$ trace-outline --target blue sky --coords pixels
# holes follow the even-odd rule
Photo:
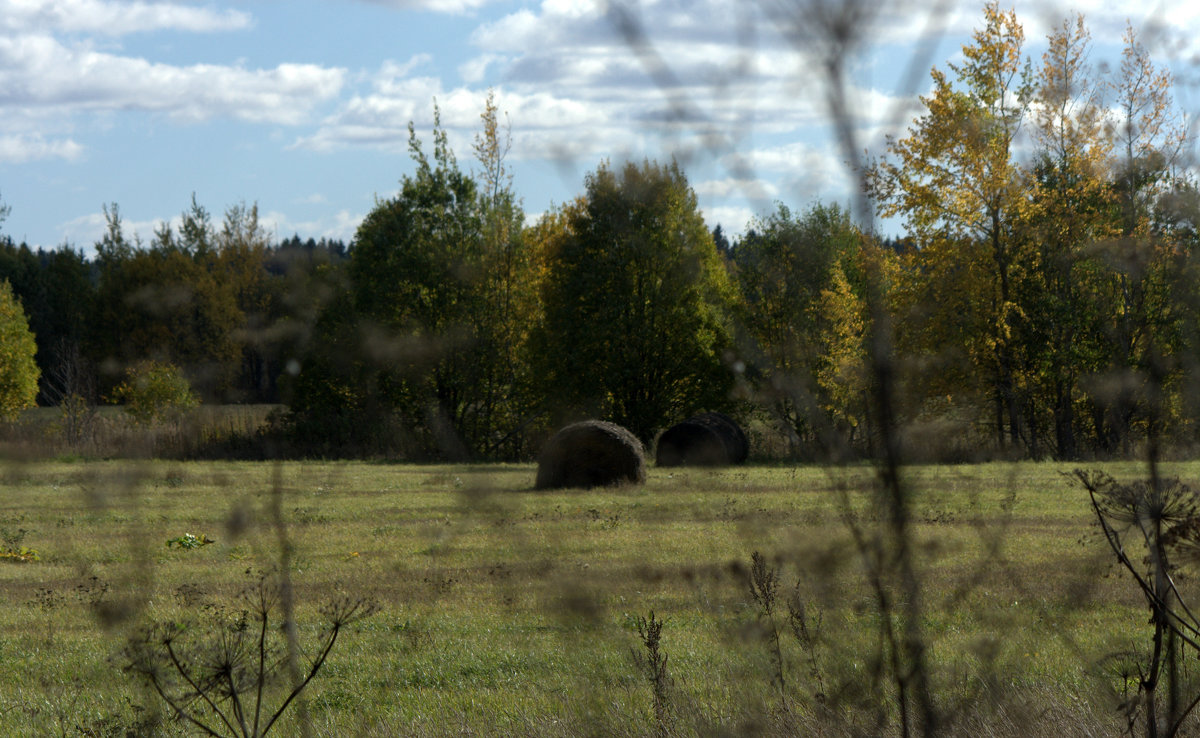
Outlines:
[[[194,196],[219,219],[228,205],[257,203],[261,218],[275,235],[349,239],[377,197],[391,196],[411,166],[407,151],[407,123],[428,143],[435,97],[461,166],[473,166],[470,146],[489,87],[511,125],[514,185],[530,217],[583,192],[583,177],[605,159],[647,158],[681,161],[709,222],[736,234],[777,199],[798,211],[817,201],[849,203],[851,182],[827,123],[814,59],[781,32],[771,9],[823,5],[821,1],[650,0],[613,5],[599,1],[407,0],[0,0],[0,200],[12,209],[0,232],[35,246],[71,245],[89,251],[103,229],[103,205],[117,202],[129,229],[148,241],[157,223],[177,218]],[[931,3],[885,4],[852,67],[860,146],[879,154],[884,134],[902,132],[929,82],[928,67],[945,68],[982,17],[981,2],[944,2],[929,20]],[[1200,46],[1167,47],[1172,39],[1200,37],[1200,4],[1168,1],[1139,8],[1089,0],[1071,5],[1017,3],[1032,58],[1039,59],[1046,33],[1069,12],[1083,12],[1093,35],[1096,61],[1115,63],[1126,20],[1139,27],[1151,50],[1184,77]],[[671,119],[668,97],[614,23],[614,6],[637,18],[693,116],[687,123]],[[918,57],[915,88],[906,74],[920,40],[937,32],[928,57]],[[1189,110],[1188,88],[1179,86],[1176,101]]]

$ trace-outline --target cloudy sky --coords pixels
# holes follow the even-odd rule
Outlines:
[[[600,0],[84,0],[0,0],[0,201],[12,209],[0,232],[35,246],[71,245],[88,251],[103,228],[102,206],[117,202],[128,228],[148,241],[157,221],[173,219],[195,198],[218,218],[229,205],[254,203],[275,235],[351,239],[359,220],[412,169],[406,148],[409,122],[428,143],[435,98],[462,167],[473,165],[470,144],[489,88],[511,125],[510,164],[527,213],[536,214],[582,193],[584,176],[603,160],[678,158],[695,188],[708,221],[736,233],[776,200],[800,210],[817,201],[850,203],[850,179],[827,119],[811,14],[796,14],[796,6],[821,6],[820,0],[606,2]],[[849,64],[859,146],[877,153],[884,133],[901,131],[915,111],[911,101],[928,87],[930,66],[944,68],[982,17],[982,3],[948,0],[931,14],[931,1],[886,8],[869,17],[870,33]],[[1016,3],[1034,60],[1042,54],[1044,35],[1070,11],[1083,12],[1094,37],[1096,60],[1115,59],[1126,20],[1141,28],[1160,58],[1186,76],[1198,48],[1170,46],[1172,38],[1200,36],[1200,4],[1175,1],[1148,5],[1084,0],[1073,5]],[[1180,105],[1197,102],[1178,89]]]

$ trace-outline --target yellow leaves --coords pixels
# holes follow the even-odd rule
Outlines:
[[[975,45],[964,48],[965,64],[949,66],[957,76],[955,87],[941,70],[933,69],[934,92],[921,100],[926,109],[905,138],[888,143],[892,160],[877,164],[868,176],[869,191],[878,200],[883,217],[904,216],[905,223],[922,244],[937,234],[991,238],[996,227],[992,214],[1000,210],[1004,214],[1000,225],[1007,225],[1007,212],[1020,198],[1027,185],[1012,153],[1014,138],[1028,107],[1029,74],[1019,70],[1023,33],[1013,13],[1003,14],[994,3],[985,9],[987,27],[975,35]]]
[[[1099,176],[1111,152],[1113,143],[1109,133],[1114,127],[1102,100],[1103,84],[1094,79],[1088,64],[1091,40],[1081,15],[1077,15],[1073,22],[1066,20],[1048,36],[1048,48],[1043,57],[1038,79],[1038,90],[1036,102],[1032,109],[1036,140],[1047,156],[1061,166],[1069,162],[1071,167],[1092,176]]]
[[[1170,92],[1173,82],[1172,74],[1166,69],[1157,69],[1144,46],[1139,41],[1132,25],[1128,25],[1123,40],[1125,44],[1118,82],[1114,85],[1122,118],[1119,128],[1127,159],[1142,159],[1154,150],[1168,151],[1167,159],[1174,159],[1186,140],[1185,125],[1174,108]]]
[[[33,406],[37,393],[37,387],[40,371],[35,361],[36,343],[22,306],[14,295],[10,283],[4,279],[0,284],[0,419],[12,421],[23,409]]]
[[[842,262],[832,264],[827,287],[821,291],[817,310],[823,317],[824,327],[819,341],[821,353],[816,370],[816,381],[821,390],[824,408],[834,422],[849,427],[858,427],[866,406],[865,397],[869,384],[869,373],[867,364],[868,306],[863,297],[855,293]],[[867,279],[880,279],[880,275],[872,273],[871,262],[881,263],[866,253],[872,250],[868,248],[856,255],[869,272]]]

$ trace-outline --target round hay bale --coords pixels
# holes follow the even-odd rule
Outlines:
[[[627,429],[610,422],[589,420],[568,425],[559,431],[546,442],[538,456],[538,469],[535,486],[538,490],[570,487],[587,488],[626,483],[639,483],[645,481],[645,453],[642,443]]]
[[[707,412],[695,416],[671,427],[658,438],[655,463],[659,466],[720,466],[743,463],[747,459],[749,447],[745,433],[733,419],[721,413]]]

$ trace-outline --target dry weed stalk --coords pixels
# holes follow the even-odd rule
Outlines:
[[[269,703],[273,686],[284,680],[289,649],[278,643],[280,631],[289,629],[284,618],[275,618],[281,604],[281,576],[266,573],[242,593],[243,609],[236,612],[216,612],[208,627],[171,622],[149,625],[133,637],[123,652],[124,670],[143,679],[169,707],[174,716],[193,725],[206,735],[257,738],[267,735],[282,715],[321,670],[344,628],[375,613],[375,605],[361,598],[340,597],[321,609],[325,623],[301,677],[283,690],[283,697],[273,708]]]
[[[1134,657],[1128,677],[1136,681],[1136,691],[1120,703],[1131,735],[1140,723],[1148,738],[1177,736],[1200,701],[1200,686],[1189,684],[1179,671],[1185,655],[1200,656],[1200,620],[1179,588],[1176,575],[1183,562],[1200,560],[1200,494],[1178,480],[1159,480],[1152,462],[1150,479],[1121,484],[1105,473],[1077,470],[1073,476],[1087,491],[1101,532],[1121,567],[1132,576],[1150,611],[1151,638],[1149,654]],[[1165,703],[1160,691],[1166,689]]]

